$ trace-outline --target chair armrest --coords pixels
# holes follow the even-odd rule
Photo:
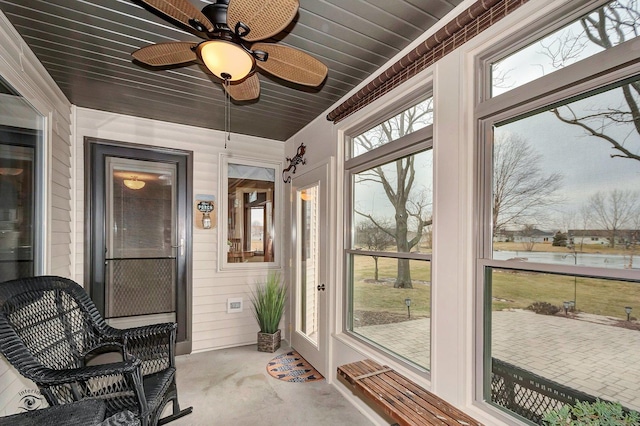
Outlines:
[[[124,347],[124,352],[127,359],[134,358],[142,360],[142,373],[144,376],[158,372],[170,367],[175,367],[175,347],[177,328],[177,323],[160,323],[150,325],[126,329],[113,329],[117,334]]]
[[[45,367],[38,367],[34,368],[29,372],[30,378],[39,385],[46,386],[52,386],[78,382],[85,382],[90,379],[108,376],[135,374],[140,367],[141,361],[137,359],[114,363],[97,365],[71,369],[56,370]]]
[[[177,323],[170,322],[164,323],[154,324],[130,328],[121,329],[110,327],[103,331],[105,338],[111,341],[117,342],[124,344],[127,339],[145,339],[151,336],[158,336],[167,335],[169,336],[177,330]]]
[[[154,324],[143,326],[125,329],[122,330],[122,334],[130,339],[141,339],[148,338],[152,336],[157,336],[170,335],[176,332],[177,328],[177,323],[170,322],[168,323],[164,323]]]

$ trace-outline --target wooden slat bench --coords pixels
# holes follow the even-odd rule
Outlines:
[[[398,422],[399,426],[424,426],[429,425],[464,426],[481,426],[483,425],[435,395],[402,376],[389,367],[381,365],[371,360],[364,360],[338,367],[338,374],[356,389],[364,393],[366,397],[371,399],[384,410],[386,414]]]

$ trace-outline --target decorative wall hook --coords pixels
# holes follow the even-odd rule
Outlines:
[[[286,177],[285,176],[286,173],[290,172],[291,174],[295,174],[297,165],[302,164],[302,165],[306,164],[306,160],[303,157],[306,151],[305,144],[301,143],[297,150],[296,155],[292,158],[287,157],[286,160],[289,161],[289,166],[283,170],[283,181],[286,183],[290,183],[292,179],[290,175]]]

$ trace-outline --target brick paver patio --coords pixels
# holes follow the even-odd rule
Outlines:
[[[530,311],[514,310],[493,312],[493,356],[547,378],[601,398],[619,402],[631,409],[640,410],[640,332],[600,323],[595,316],[586,316],[585,321],[555,316],[538,315]],[[429,350],[430,322],[427,318],[399,323],[361,327],[356,331],[375,342],[384,342],[388,349],[423,366],[430,366]]]

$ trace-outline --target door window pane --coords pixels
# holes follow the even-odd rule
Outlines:
[[[107,228],[107,248],[105,262],[106,304],[105,317],[110,319],[126,317],[139,317],[139,321],[149,322],[154,320],[142,316],[156,315],[158,321],[175,321],[177,254],[184,249],[184,242],[176,239],[176,169],[175,164],[107,157],[107,214],[105,220]]]
[[[318,295],[319,289],[318,272],[319,264],[319,229],[320,223],[318,197],[320,189],[317,185],[298,191],[298,206],[297,211],[299,215],[298,221],[299,225],[298,229],[299,241],[297,247],[300,252],[298,256],[299,266],[298,289],[297,293],[298,297],[297,305],[299,310],[298,316],[300,320],[297,325],[298,331],[304,334],[310,342],[317,346],[318,339],[319,299]]]

